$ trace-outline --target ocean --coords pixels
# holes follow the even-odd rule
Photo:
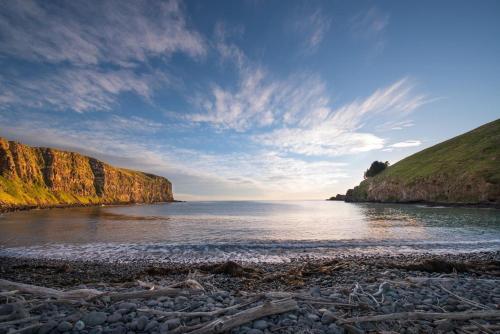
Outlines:
[[[145,261],[188,263],[233,260],[243,262],[284,262],[303,258],[312,259],[340,257],[356,254],[458,253],[500,250],[500,210],[493,209],[432,207],[417,205],[350,203],[327,201],[194,201],[145,205],[115,206],[36,210],[0,214],[0,256],[16,256],[42,258],[99,260],[118,262]]]

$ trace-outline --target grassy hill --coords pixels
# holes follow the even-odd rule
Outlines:
[[[405,202],[429,202],[455,204],[479,204],[500,205],[500,118],[468,132],[414,154],[389,167],[374,177],[366,179],[358,186],[348,192],[348,201]]]

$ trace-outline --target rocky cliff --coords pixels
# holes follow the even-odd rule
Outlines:
[[[346,194],[346,201],[357,202],[363,201],[382,202],[426,202],[448,204],[463,204],[484,205],[500,207],[500,120],[496,120],[464,134],[424,150],[402,160],[375,176],[362,181],[359,186],[349,190]]]
[[[165,178],[158,176],[111,166],[99,160],[76,153],[41,147],[31,147],[26,145],[0,138],[0,210],[7,210],[19,208],[103,204],[134,203],[145,203],[173,201],[172,184]]]

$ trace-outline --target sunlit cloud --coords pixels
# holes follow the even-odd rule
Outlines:
[[[416,147],[420,146],[423,143],[419,140],[406,140],[406,141],[395,143],[391,145],[389,145],[389,147],[396,148],[401,148]]]
[[[336,156],[380,149],[384,147],[384,139],[368,132],[362,131],[364,123],[379,117],[394,115],[399,116],[408,114],[427,102],[425,95],[413,94],[413,85],[409,79],[403,79],[387,87],[376,91],[370,96],[363,100],[356,100],[337,109],[331,109],[327,107],[312,112],[302,118],[298,126],[281,128],[265,134],[254,136],[256,142],[285,151],[307,155],[317,155]]]
[[[67,62],[76,65],[95,65],[101,63],[112,63],[124,66],[133,66],[139,62],[144,62],[150,57],[165,57],[179,51],[194,57],[203,56],[206,52],[205,43],[199,34],[187,26],[181,3],[174,0],[165,2],[153,1],[117,1],[111,0],[88,3],[83,1],[63,2],[41,2],[29,1],[4,1],[0,3],[0,53],[10,55],[29,60],[54,63]]]
[[[305,15],[301,13],[297,20],[295,24],[295,31],[299,33],[304,40],[303,50],[306,50],[306,52],[311,53],[317,51],[321,43],[330,29],[331,19],[324,15],[321,9],[319,8],[310,13]]]
[[[79,112],[102,110],[111,110],[115,107],[118,96],[123,93],[131,92],[149,101],[152,96],[155,86],[168,83],[167,77],[161,73],[151,74],[147,73],[137,74],[129,69],[115,70],[73,69],[55,71],[50,74],[29,78],[12,75],[8,78],[0,75],[0,86],[3,92],[0,96],[0,109],[15,106],[26,106],[34,108],[50,108],[56,110],[72,110]]]

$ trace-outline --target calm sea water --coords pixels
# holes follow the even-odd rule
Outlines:
[[[212,261],[227,260],[277,262],[299,257],[321,258],[363,253],[449,253],[500,250],[500,211],[491,209],[441,208],[411,205],[355,204],[339,202],[317,201],[230,201],[224,202],[194,202],[148,205],[40,210],[11,213],[0,215],[0,255],[35,257],[97,259],[119,261],[133,261],[139,259],[182,262]]]

